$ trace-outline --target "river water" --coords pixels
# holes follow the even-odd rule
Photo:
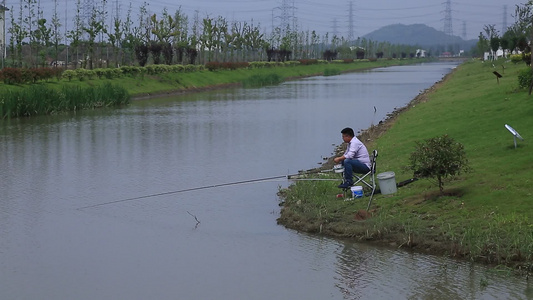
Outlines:
[[[508,276],[475,264],[294,232],[276,224],[279,211],[277,189],[289,185],[284,179],[230,185],[224,184],[285,175],[314,167],[341,142],[340,130],[348,125],[358,131],[378,122],[396,107],[404,106],[422,90],[428,88],[456,66],[451,63],[432,63],[412,66],[391,67],[330,77],[314,77],[258,89],[233,89],[139,101],[124,108],[79,112],[75,114],[6,120],[0,122],[0,299],[407,299],[533,299],[533,286],[524,279]]]

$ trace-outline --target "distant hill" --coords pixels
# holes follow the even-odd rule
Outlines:
[[[363,37],[370,40],[382,42],[386,41],[394,44],[417,45],[424,47],[433,47],[446,44],[450,37],[452,44],[460,45],[461,48],[469,49],[476,45],[477,41],[475,40],[468,40],[466,41],[457,36],[449,36],[444,33],[426,25],[422,24],[402,25],[404,24],[393,24],[381,28],[365,35]]]

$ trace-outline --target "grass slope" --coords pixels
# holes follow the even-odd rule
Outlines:
[[[284,205],[279,222],[289,227],[312,232],[318,232],[338,236],[383,241],[399,247],[410,247],[422,251],[438,253],[480,261],[516,266],[533,271],[533,154],[529,143],[533,136],[529,131],[533,128],[533,96],[528,96],[526,91],[518,90],[517,73],[526,66],[522,64],[516,65],[501,60],[495,64],[498,72],[502,73],[501,65],[505,65],[505,73],[497,85],[493,64],[471,61],[459,66],[444,83],[427,95],[427,101],[412,103],[409,108],[392,120],[392,126],[374,142],[368,142],[369,149],[379,149],[378,172],[395,171],[397,182],[412,178],[412,173],[406,169],[410,153],[414,150],[415,142],[441,135],[447,134],[464,145],[472,171],[444,185],[446,196],[439,196],[438,186],[427,180],[420,180],[401,188],[394,195],[377,195],[374,200],[370,218],[360,222],[362,210],[366,209],[368,197],[355,201],[343,201],[334,196],[340,191],[329,181],[301,181],[282,191]],[[524,142],[518,141],[519,148],[515,149],[512,136],[504,127],[504,123],[512,126],[525,138]]]
[[[332,63],[265,68],[210,71],[206,70],[202,71],[175,73],[167,73],[155,75],[148,75],[133,77],[124,76],[119,78],[109,79],[99,79],[96,77],[81,81],[75,78],[70,81],[63,79],[59,81],[52,80],[51,81],[38,83],[53,89],[61,89],[64,85],[71,86],[78,86],[82,88],[97,86],[105,82],[109,82],[123,87],[129,92],[132,97],[140,97],[148,95],[153,95],[176,92],[193,91],[209,88],[214,88],[234,84],[240,84],[253,76],[267,76],[271,74],[277,74],[284,80],[300,77],[319,75],[323,75],[326,69],[335,70],[339,72],[346,72],[372,68],[419,63],[428,61],[428,59],[381,59],[374,62],[367,61],[355,61],[351,63]],[[30,85],[7,85],[0,82],[0,94],[9,91],[16,91],[25,89]]]

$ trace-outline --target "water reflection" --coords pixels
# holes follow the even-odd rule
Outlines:
[[[396,251],[388,248],[371,247],[346,241],[341,251],[337,255],[337,286],[346,299],[476,299],[531,299],[530,285],[527,280],[509,275],[507,277],[477,265],[462,261],[456,261],[441,257],[422,255],[401,250]]]

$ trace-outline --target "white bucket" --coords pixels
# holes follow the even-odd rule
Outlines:
[[[337,165],[334,165],[334,172],[337,173],[342,173],[344,172],[344,168],[343,165],[339,164],[335,164]]]
[[[391,171],[387,172],[386,172],[378,174],[377,177],[379,184],[380,190],[382,195],[392,194],[397,192],[397,188],[395,178],[395,173]]]
[[[352,186],[351,189],[352,194],[353,198],[359,198],[363,197],[363,187],[361,186]]]

